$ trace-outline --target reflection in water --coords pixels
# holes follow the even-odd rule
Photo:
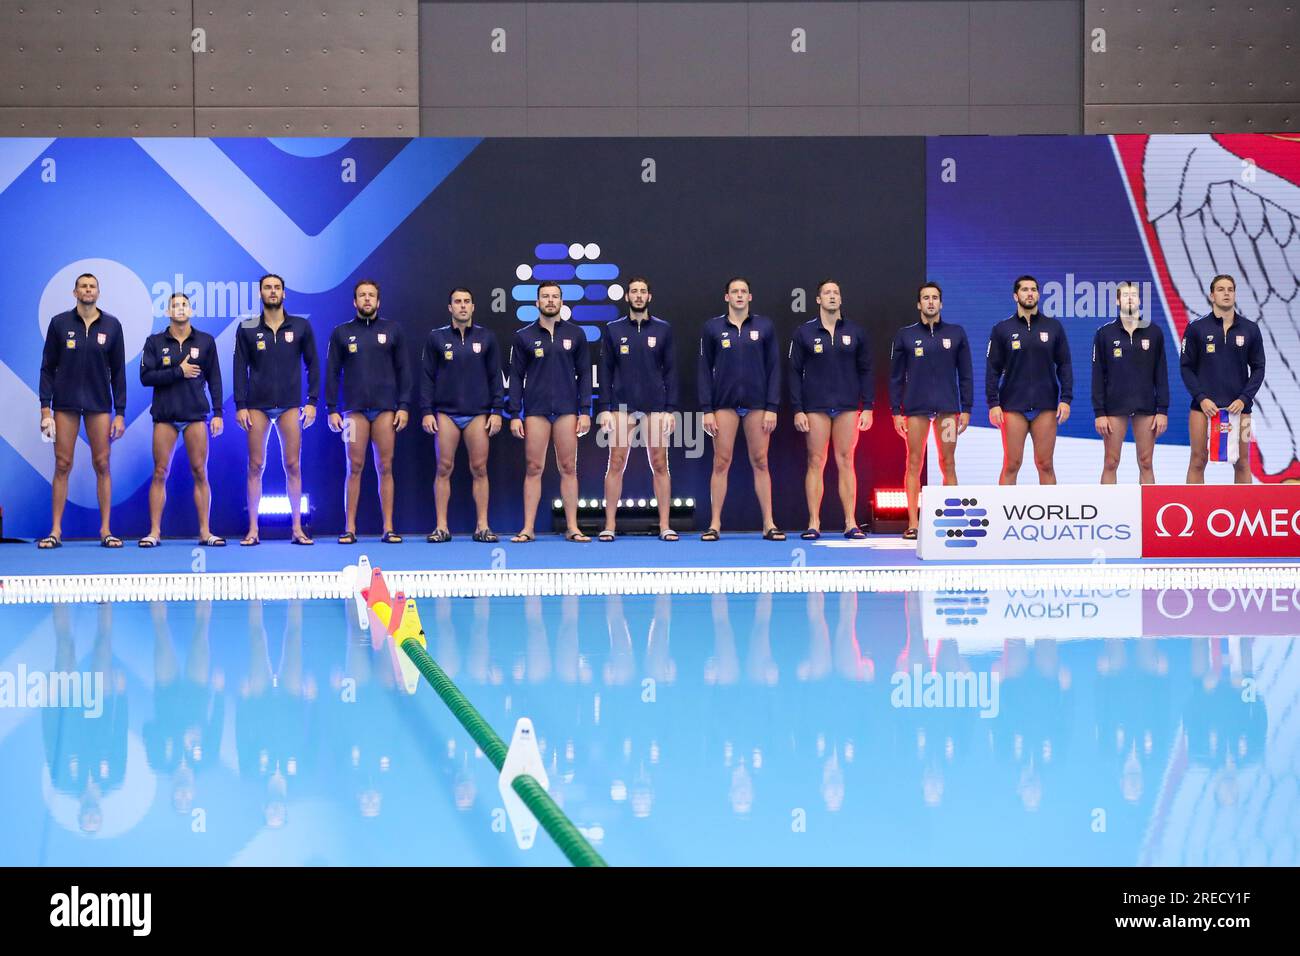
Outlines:
[[[1060,591],[485,598],[429,600],[420,608],[432,652],[505,739],[520,715],[534,720],[556,800],[615,863],[1063,863],[1148,864],[1293,863],[1300,832],[1300,654],[1294,654],[1300,611],[1286,594],[1226,591]],[[0,794],[0,853],[8,863],[295,861],[421,863],[557,863],[553,846],[518,852],[501,820],[496,773],[425,683],[408,693],[398,650],[360,630],[342,604],[332,602],[161,603],[12,608],[0,643],[0,668],[105,674],[103,714],[95,720],[67,708],[0,710],[0,761],[15,784]],[[58,825],[46,840],[25,824],[44,799]],[[950,695],[966,686],[996,688],[996,708]],[[894,686],[917,676],[943,693],[897,698]],[[111,857],[93,849],[116,834]]]

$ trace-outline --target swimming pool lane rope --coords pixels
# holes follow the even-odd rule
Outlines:
[[[508,747],[500,737],[415,637],[408,637],[401,643],[401,647],[452,713],[499,772],[507,756]],[[537,779],[525,773],[513,779],[512,787],[572,865],[583,867],[603,867],[608,865],[576,827]]]

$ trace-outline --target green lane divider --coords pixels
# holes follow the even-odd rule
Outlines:
[[[507,746],[467,698],[430,655],[417,638],[409,637],[402,641],[400,646],[498,771],[502,768],[508,752]],[[523,774],[513,780],[512,787],[567,858],[576,867],[603,867],[608,865],[576,827],[550,795],[532,775]]]

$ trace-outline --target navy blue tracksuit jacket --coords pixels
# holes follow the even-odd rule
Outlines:
[[[798,325],[792,338],[789,353],[791,368],[790,392],[793,411],[826,413],[870,409],[873,403],[872,365],[867,337],[860,326],[841,317],[836,320],[833,332],[828,332],[818,317]]]
[[[1068,342],[1064,328],[1058,320],[1036,313],[1027,319],[1014,315],[998,323],[991,331],[987,353],[985,390],[989,406],[1021,413],[1037,410],[1056,411],[1058,403],[1071,403],[1073,399],[1073,376]]]
[[[1265,373],[1265,355],[1262,335],[1256,323],[1236,314],[1228,331],[1224,332],[1224,322],[1211,313],[1188,324],[1183,337],[1180,365],[1181,375],[1191,397],[1191,409],[1199,409],[1201,401],[1208,397],[1220,408],[1225,408],[1238,398],[1244,402],[1243,412],[1248,414],[1252,411],[1254,399],[1263,382]]]
[[[676,412],[678,386],[671,326],[664,320],[651,316],[639,322],[626,315],[605,325],[601,337],[599,411],[610,411],[622,407],[631,412]]]
[[[573,320],[557,320],[549,333],[538,319],[517,331],[512,342],[510,358],[508,413],[513,417],[590,414],[592,397],[591,367],[585,330]]]
[[[357,317],[338,325],[329,338],[325,388],[327,413],[361,410],[409,410],[413,384],[410,364],[400,326],[397,322],[376,316],[368,321]]]
[[[263,315],[243,321],[236,330],[233,372],[233,392],[236,408],[261,410],[298,408],[306,404],[315,406],[319,404],[320,372],[317,349],[311,324],[302,317],[286,314],[280,327],[272,332]],[[302,401],[302,371],[305,366],[308,379],[307,403]]]
[[[750,313],[739,327],[729,321],[728,313],[706,320],[701,334],[699,367],[697,385],[701,412],[710,413],[719,408],[777,411],[780,403],[780,372],[779,349],[774,326],[770,318]]]
[[[147,337],[141,354],[140,379],[142,385],[153,388],[151,415],[154,422],[181,422],[206,421],[211,414],[220,417],[224,398],[221,375],[215,338],[190,326],[184,341],[179,342],[171,335],[170,327]],[[194,378],[186,378],[180,365],[187,361],[200,367],[201,374]]]
[[[464,334],[452,324],[430,330],[422,352],[420,386],[420,408],[423,415],[442,413],[452,417],[503,413],[504,393],[499,351],[495,335],[484,327],[471,322]]]
[[[104,311],[88,327],[74,309],[53,316],[47,331],[39,377],[39,398],[41,407],[84,414],[103,413],[126,414],[126,382],[123,333],[120,321]]]
[[[940,319],[931,325],[919,321],[900,329],[891,343],[889,388],[891,412],[895,415],[924,415],[970,413],[973,405],[973,368],[968,338],[963,327]]]
[[[1094,417],[1167,414],[1170,398],[1164,335],[1160,327],[1153,325],[1135,328],[1131,336],[1119,318],[1098,328],[1094,336],[1092,358],[1092,400]]]

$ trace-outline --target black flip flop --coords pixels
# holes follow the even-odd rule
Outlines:
[[[780,542],[786,540],[786,534],[775,527],[766,530],[763,534],[763,540]]]
[[[818,540],[821,536],[821,532],[817,529],[810,528],[801,533],[800,538],[806,540]]]
[[[339,535],[337,540],[339,544],[346,545],[353,545],[357,543],[357,537],[355,533],[351,532],[345,532]]]
[[[403,543],[402,537],[394,531],[386,531],[381,537],[380,542],[387,544],[399,544]]]
[[[720,540],[720,529],[709,528],[701,536],[700,540],[707,542],[716,542]]]

